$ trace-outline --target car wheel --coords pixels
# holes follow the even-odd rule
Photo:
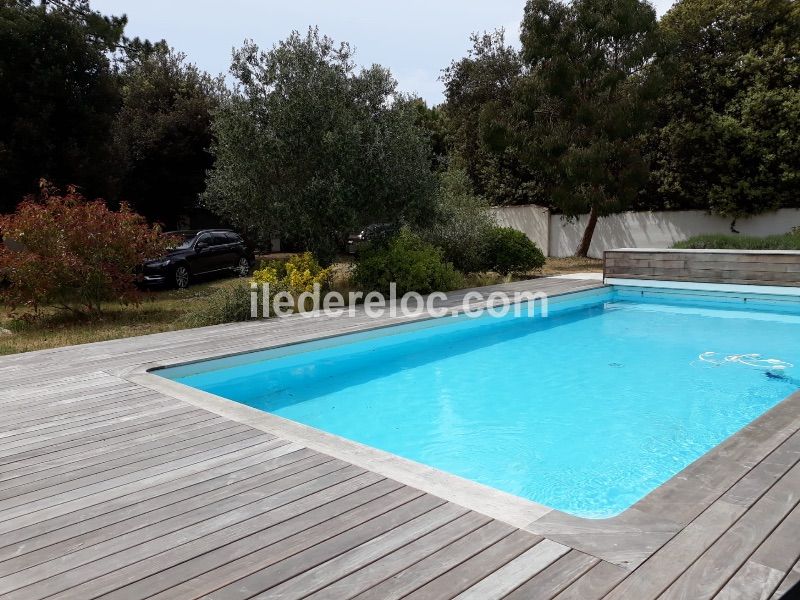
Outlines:
[[[184,289],[188,287],[190,279],[190,274],[188,268],[184,266],[179,266],[175,269],[174,276],[174,283],[178,289]]]
[[[235,273],[240,277],[245,277],[249,275],[250,271],[250,266],[249,262],[246,257],[241,257],[234,268]]]

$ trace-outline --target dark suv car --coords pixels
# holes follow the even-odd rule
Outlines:
[[[164,234],[175,237],[178,241],[177,245],[164,256],[144,263],[141,268],[140,281],[144,286],[174,286],[180,288],[186,288],[194,276],[227,271],[242,276],[248,275],[255,264],[255,255],[240,235],[230,230],[209,229],[197,231],[177,231]]]

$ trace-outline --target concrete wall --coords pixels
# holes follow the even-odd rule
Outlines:
[[[534,205],[526,205],[524,206],[494,207],[492,210],[499,225],[512,228],[523,232],[547,255],[550,242],[550,213],[547,208]]]
[[[699,211],[680,211],[676,212],[628,212],[600,219],[595,232],[589,254],[596,258],[602,258],[604,251],[616,248],[668,248],[678,241],[700,234],[729,234],[731,220]],[[546,246],[540,244],[544,237],[540,230],[547,209],[537,206],[495,208],[499,223],[524,231],[542,248],[546,247],[548,256],[560,257],[573,256],[579,243],[588,217],[584,216],[571,223],[565,221],[556,215],[549,215],[549,232]],[[800,209],[783,209],[775,212],[737,221],[736,229],[743,234],[758,236],[787,233],[792,227],[800,226]]]

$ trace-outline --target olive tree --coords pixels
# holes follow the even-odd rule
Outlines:
[[[309,29],[306,35],[295,33],[265,52],[251,41],[235,52],[231,71],[238,84],[222,99],[213,122],[215,167],[209,172],[204,199],[205,205],[255,237],[286,236],[316,253],[323,262],[331,261],[342,238],[354,228],[373,221],[424,220],[435,191],[435,176],[431,171],[429,138],[417,124],[413,102],[399,94],[389,71],[377,65],[357,70],[351,48]]]

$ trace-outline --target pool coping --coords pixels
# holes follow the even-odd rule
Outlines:
[[[260,344],[251,350],[233,353],[210,352],[209,356],[188,361],[171,360],[140,364],[117,375],[130,382],[191,404],[229,419],[290,440],[442,498],[516,527],[548,538],[627,569],[635,569],[711,505],[723,497],[733,504],[737,503],[736,490],[730,489],[754,467],[800,428],[800,392],[793,394],[709,451],[619,515],[605,519],[581,518],[399,456],[196,389],[154,374],[153,370],[253,352],[327,338],[334,338],[360,332],[375,331],[403,324],[432,320],[427,316],[376,319],[355,331],[347,330],[337,334],[266,345]],[[552,295],[567,296],[601,290],[608,286],[587,289]],[[285,317],[288,328],[294,320],[299,317]],[[472,306],[490,305],[484,301]],[[454,308],[450,314],[462,312]]]

